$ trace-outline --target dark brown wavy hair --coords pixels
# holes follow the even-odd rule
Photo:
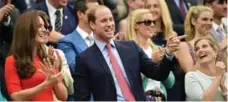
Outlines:
[[[15,26],[13,34],[13,39],[9,55],[13,55],[15,60],[15,65],[17,69],[18,74],[21,79],[24,79],[30,77],[35,73],[36,69],[34,66],[34,60],[33,60],[35,55],[34,54],[35,47],[37,46],[35,43],[35,38],[38,31],[39,25],[39,18],[37,17],[41,17],[44,20],[45,24],[46,27],[48,23],[48,18],[46,14],[44,13],[45,12],[32,10],[33,11],[29,11],[19,16],[19,18],[16,23]],[[37,47],[37,55],[38,55],[40,59],[47,58],[47,56],[45,53],[45,49],[41,45]]]

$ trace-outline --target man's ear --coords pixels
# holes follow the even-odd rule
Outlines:
[[[89,25],[93,32],[95,29],[95,22],[91,21],[89,21]]]
[[[79,18],[83,18],[83,12],[79,11],[75,12],[77,13],[77,17]]]

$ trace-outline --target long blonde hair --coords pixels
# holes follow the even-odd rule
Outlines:
[[[192,19],[197,19],[201,13],[206,11],[213,12],[210,8],[205,6],[200,5],[198,6],[192,6],[187,14],[185,21],[184,28],[185,26],[185,35],[187,36],[186,39],[188,41],[192,40],[195,36],[195,29],[193,24],[192,23]]]
[[[134,40],[138,45],[139,43],[139,39],[137,38],[137,34],[135,28],[136,23],[140,21],[142,17],[142,15],[149,13],[151,13],[150,10],[146,9],[138,9],[134,11],[129,14],[128,19],[127,30],[127,34],[125,34],[125,40]],[[149,45],[152,46],[154,45],[151,40],[148,40]]]
[[[169,10],[165,1],[163,0],[158,0],[160,5],[161,13],[161,17],[162,23],[161,21],[162,26],[162,30],[163,30],[165,35],[164,35],[167,40],[171,35],[172,37],[172,35],[174,31],[172,25],[173,24],[171,18]],[[147,8],[147,2],[150,0],[146,0],[145,3],[145,8]]]

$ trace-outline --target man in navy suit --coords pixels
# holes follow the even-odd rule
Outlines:
[[[213,11],[214,13],[213,17],[213,21],[212,25],[211,34],[214,39],[217,43],[221,43],[226,37],[228,33],[228,29],[226,25],[222,22],[222,18],[226,17],[227,15],[227,0],[204,0],[203,3],[206,6],[210,7]]]
[[[95,0],[86,2],[85,0],[77,0],[75,3],[74,7],[75,15],[76,13],[79,21],[77,28],[72,32],[73,33],[68,34],[64,37],[59,40],[57,44],[57,48],[61,49],[64,53],[66,57],[68,64],[70,67],[72,74],[74,74],[76,68],[75,67],[76,62],[75,61],[75,57],[80,53],[86,49],[93,44],[94,40],[93,33],[88,24],[87,15],[88,11],[93,7],[95,7],[99,5],[97,1]],[[72,98],[68,98],[68,100],[75,101],[74,97],[69,96]],[[76,81],[75,83],[77,83]]]
[[[95,44],[94,44],[79,55],[76,59],[77,64],[76,65],[77,68],[73,77],[76,84],[74,84],[75,92],[76,96],[76,100],[82,100],[89,101],[91,93],[95,101],[145,101],[146,99],[142,86],[141,73],[150,78],[161,81],[166,79],[170,71],[173,67],[173,60],[175,60],[173,53],[178,50],[179,45],[180,41],[180,37],[174,36],[167,41],[166,53],[163,59],[159,65],[152,62],[138,45],[133,41],[113,41],[115,25],[113,17],[111,11],[105,6],[100,6],[91,11],[88,15],[88,19],[90,26],[94,32],[95,36]]]
[[[38,4],[33,8],[32,9],[40,10],[46,12],[50,19],[49,22],[49,24],[51,24],[54,30],[54,31],[50,33],[49,40],[49,42],[56,43],[59,39],[72,32],[75,30],[77,23],[77,19],[72,8],[67,4],[68,2],[68,0],[46,0]],[[52,45],[56,46],[55,44]]]
[[[197,5],[197,0],[165,0],[169,9],[169,11],[171,15],[172,20],[174,25],[173,26],[174,30],[179,34],[177,35],[183,35],[184,33],[184,25],[185,17],[188,11],[191,6]]]

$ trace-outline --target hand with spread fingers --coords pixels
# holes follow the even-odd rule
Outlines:
[[[54,54],[55,51],[53,46],[49,46],[48,49],[48,58],[49,58],[52,65],[54,64],[54,60],[56,60],[56,58]]]
[[[46,76],[46,77],[45,81],[47,86],[55,85],[60,82],[62,82],[63,78],[63,76],[61,72],[56,72],[56,70],[58,63],[57,65],[58,61],[56,60],[54,61],[54,65],[51,64],[50,60],[46,59],[45,60],[44,58],[43,63],[40,63],[43,68],[43,70],[38,70]]]
[[[219,76],[223,74],[224,72],[225,74],[225,67],[226,67],[224,63],[221,61],[217,61],[215,65],[216,67],[216,75]]]
[[[154,62],[156,63],[161,61],[164,56],[165,52],[165,48],[162,47],[152,53],[152,57],[151,57]]]
[[[228,89],[225,82],[226,78],[226,74],[225,70],[226,66],[225,65],[222,61],[218,61],[217,63],[216,61],[216,73],[217,77],[219,80],[220,81],[219,85],[220,89],[221,87],[222,93],[227,93],[227,89]]]
[[[179,50],[179,47],[181,40],[182,39],[186,37],[186,35],[179,36],[173,35],[175,36],[171,36],[167,41],[167,45],[165,49],[165,50],[168,55],[172,55],[177,51]]]

